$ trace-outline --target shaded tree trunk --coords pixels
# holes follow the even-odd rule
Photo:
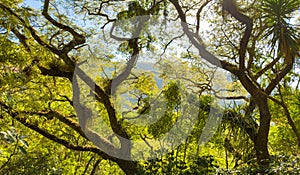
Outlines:
[[[133,175],[138,174],[139,169],[138,167],[138,163],[135,161],[126,160],[120,159],[118,159],[114,161],[118,164],[118,165],[124,172],[127,175]]]
[[[268,149],[268,138],[270,127],[271,115],[269,110],[268,101],[267,97],[263,96],[258,97],[260,98],[256,98],[256,102],[258,106],[260,114],[260,123],[258,131],[254,139],[254,146],[255,148],[258,165],[262,168],[265,168],[269,165],[269,161],[270,157]]]

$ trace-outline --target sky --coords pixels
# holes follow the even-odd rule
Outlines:
[[[41,0],[24,0],[23,4],[26,6],[29,6],[33,8],[40,9],[42,7],[42,3]]]
[[[41,9],[43,5],[43,0],[24,0],[23,5],[24,7],[28,6],[32,8],[39,9]],[[203,31],[209,31],[209,26],[207,22],[205,21],[201,21],[202,24],[201,27]],[[295,11],[296,15],[295,17],[291,19],[291,23],[294,24],[298,23],[297,22],[297,20],[295,20],[299,17],[300,13],[300,11],[299,9],[296,13]],[[193,23],[192,21],[191,23]],[[294,83],[296,83],[295,81]]]

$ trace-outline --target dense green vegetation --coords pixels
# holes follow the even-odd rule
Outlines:
[[[150,174],[300,174],[300,24],[300,0],[201,0],[195,1],[163,0],[121,1],[33,0],[29,1],[15,0],[0,0],[0,174]]]

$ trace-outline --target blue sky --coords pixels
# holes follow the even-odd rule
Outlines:
[[[26,6],[30,6],[32,8],[40,9],[42,7],[42,3],[41,0],[24,0],[23,4]]]

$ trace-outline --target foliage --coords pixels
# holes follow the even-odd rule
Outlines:
[[[265,0],[237,1],[233,0],[211,1],[144,0],[140,1],[82,1],[74,0],[62,1],[52,0],[36,1],[42,8],[27,7],[21,0],[1,0],[0,6],[0,174],[299,174],[300,117],[299,35],[299,0]],[[207,143],[200,142],[205,131],[216,131]],[[152,159],[134,161],[133,156],[140,153]],[[163,138],[170,131],[176,131],[172,138]],[[211,123],[221,121],[220,126],[211,126]],[[102,149],[101,145],[107,146],[108,150]],[[136,141],[143,143],[139,146]]]

